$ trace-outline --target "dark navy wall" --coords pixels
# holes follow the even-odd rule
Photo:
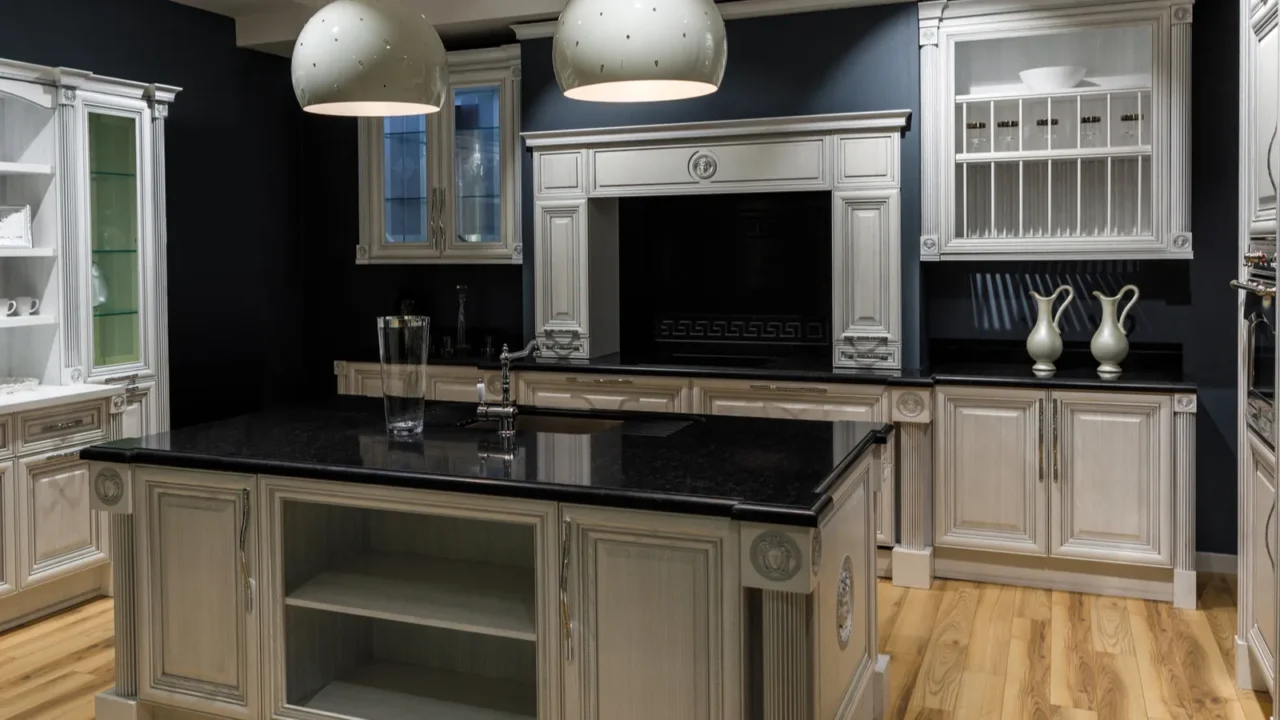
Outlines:
[[[1238,10],[1236,2],[1198,3],[1193,30],[1193,169],[1192,205],[1195,260],[1189,261],[1035,263],[1021,262],[936,263],[924,267],[926,346],[988,340],[1025,340],[1035,308],[1026,291],[1031,288],[1051,288],[1063,283],[1072,284],[1078,294],[1075,305],[1064,317],[1064,339],[1087,354],[1087,344],[1098,322],[1098,301],[1088,293],[1097,288],[1111,295],[1127,282],[1137,285],[1143,293],[1129,338],[1134,350],[1153,345],[1180,353],[1183,372],[1198,383],[1197,443],[1197,549],[1207,552],[1236,552],[1237,382],[1237,292],[1229,288],[1240,261],[1237,239],[1238,211]],[[1024,354],[1014,351],[1017,361],[1027,360]]]
[[[919,138],[918,127],[919,97],[918,24],[916,7],[910,3],[771,17],[728,21],[729,55],[726,74],[718,92],[702,98],[653,104],[609,104],[574,101],[564,97],[554,80],[550,38],[522,42],[522,128],[531,131],[787,116],[906,108],[914,113],[902,145],[902,178],[903,354],[905,364],[916,363],[919,333]],[[532,159],[529,153],[524,156],[525,331],[533,334],[533,238]]]
[[[297,135],[301,113],[292,95],[288,59],[236,48],[233,20],[163,0],[5,0],[0,28],[0,56],[31,63],[78,68],[105,75],[183,87],[166,123],[171,399],[172,424],[176,427],[258,409],[263,404],[301,392],[296,369],[306,364],[305,333],[296,319],[302,309],[300,262],[310,244],[299,234],[298,156]]]

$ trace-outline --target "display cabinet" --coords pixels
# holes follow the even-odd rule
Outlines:
[[[1110,258],[1192,257],[1189,208],[1189,71],[1191,4],[1185,3],[1044,2],[1027,11],[1027,3],[957,0],[920,4],[924,174],[922,258],[932,260],[999,257]]]
[[[520,47],[513,46],[449,53],[451,107],[432,115],[363,119],[359,127],[361,216],[360,240],[356,253],[356,263],[521,263],[523,254],[519,213],[519,119]]]

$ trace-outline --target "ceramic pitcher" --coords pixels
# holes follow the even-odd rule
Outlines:
[[[1061,355],[1063,348],[1059,325],[1059,320],[1066,307],[1074,300],[1074,291],[1069,285],[1059,286],[1051,295],[1044,297],[1033,291],[1029,292],[1038,305],[1037,320],[1026,342],[1027,351],[1034,361],[1033,372],[1038,377],[1044,378],[1051,377],[1057,371],[1054,362]],[[1064,290],[1067,294],[1066,299],[1054,315],[1053,304]]]
[[[1093,337],[1090,346],[1093,357],[1099,362],[1098,375],[1105,379],[1114,379],[1119,377],[1121,371],[1119,364],[1127,355],[1129,348],[1124,322],[1128,314],[1139,298],[1139,289],[1133,285],[1126,285],[1113,297],[1107,297],[1097,290],[1092,293],[1100,300],[1102,308],[1102,317],[1100,325]],[[1117,318],[1118,303],[1127,291],[1132,291],[1133,296]]]

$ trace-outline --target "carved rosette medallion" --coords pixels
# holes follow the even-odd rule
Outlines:
[[[162,119],[167,118],[168,114],[168,103],[155,103],[153,112],[156,119]]]
[[[1189,5],[1182,5],[1174,8],[1173,13],[1173,21],[1179,23],[1186,23],[1192,21],[1192,7]]]
[[[78,368],[72,370],[70,377],[73,383],[81,383],[83,376],[82,371]]]
[[[63,104],[72,104],[76,101],[77,95],[77,91],[73,88],[67,87],[62,89],[61,96],[61,100]]]
[[[1196,412],[1197,399],[1195,395],[1187,394],[1175,396],[1175,412],[1192,413]]]
[[[811,559],[812,573],[816,576],[819,571],[822,553],[822,537],[820,531],[815,530],[812,540],[811,555]]]
[[[113,507],[119,503],[123,496],[124,488],[123,479],[116,470],[109,468],[102,468],[95,477],[93,484],[95,494],[100,502],[105,506]]]
[[[1174,248],[1178,250],[1185,250],[1189,248],[1191,244],[1191,239],[1189,235],[1185,234],[1179,234],[1174,236],[1172,243]]]
[[[114,414],[122,412],[125,408],[126,400],[123,395],[119,395],[112,398],[111,403],[111,412]]]
[[[923,250],[929,253],[935,252],[937,248],[937,240],[932,237],[925,237],[922,242],[922,246]]]
[[[900,394],[897,401],[897,408],[900,413],[907,417],[915,417],[920,415],[924,409],[924,402],[920,395],[912,392]]]
[[[937,29],[932,27],[928,27],[926,28],[921,28],[919,34],[919,44],[922,46],[938,44]]]
[[[784,582],[791,579],[800,571],[801,555],[799,547],[789,535],[779,532],[765,532],[757,536],[751,544],[750,555],[753,568],[763,577],[771,581]]]
[[[716,159],[708,153],[703,152],[694,155],[690,163],[691,172],[697,178],[703,180],[709,180],[715,175],[718,169],[718,164]]]
[[[356,250],[356,254],[358,259],[363,259],[368,257],[368,248],[364,245],[357,245]]]
[[[836,613],[838,640],[839,647],[842,651],[846,649],[853,631],[852,585],[852,563],[850,555],[845,555],[842,562],[839,578],[837,584]]]
[[[523,242],[515,245],[513,249],[513,253],[515,257],[523,257]]]

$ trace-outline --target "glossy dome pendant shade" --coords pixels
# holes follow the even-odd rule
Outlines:
[[[724,22],[713,0],[569,0],[559,19],[554,38],[553,62],[557,81],[568,98],[600,102],[650,102],[696,97],[716,92],[724,75],[727,57],[727,42]]]
[[[376,117],[414,115],[438,112],[444,105],[448,86],[446,51],[438,34],[422,13],[414,11],[397,0],[335,0],[318,11],[305,25],[296,42],[292,59],[292,81],[297,98],[304,111],[328,115]]]

